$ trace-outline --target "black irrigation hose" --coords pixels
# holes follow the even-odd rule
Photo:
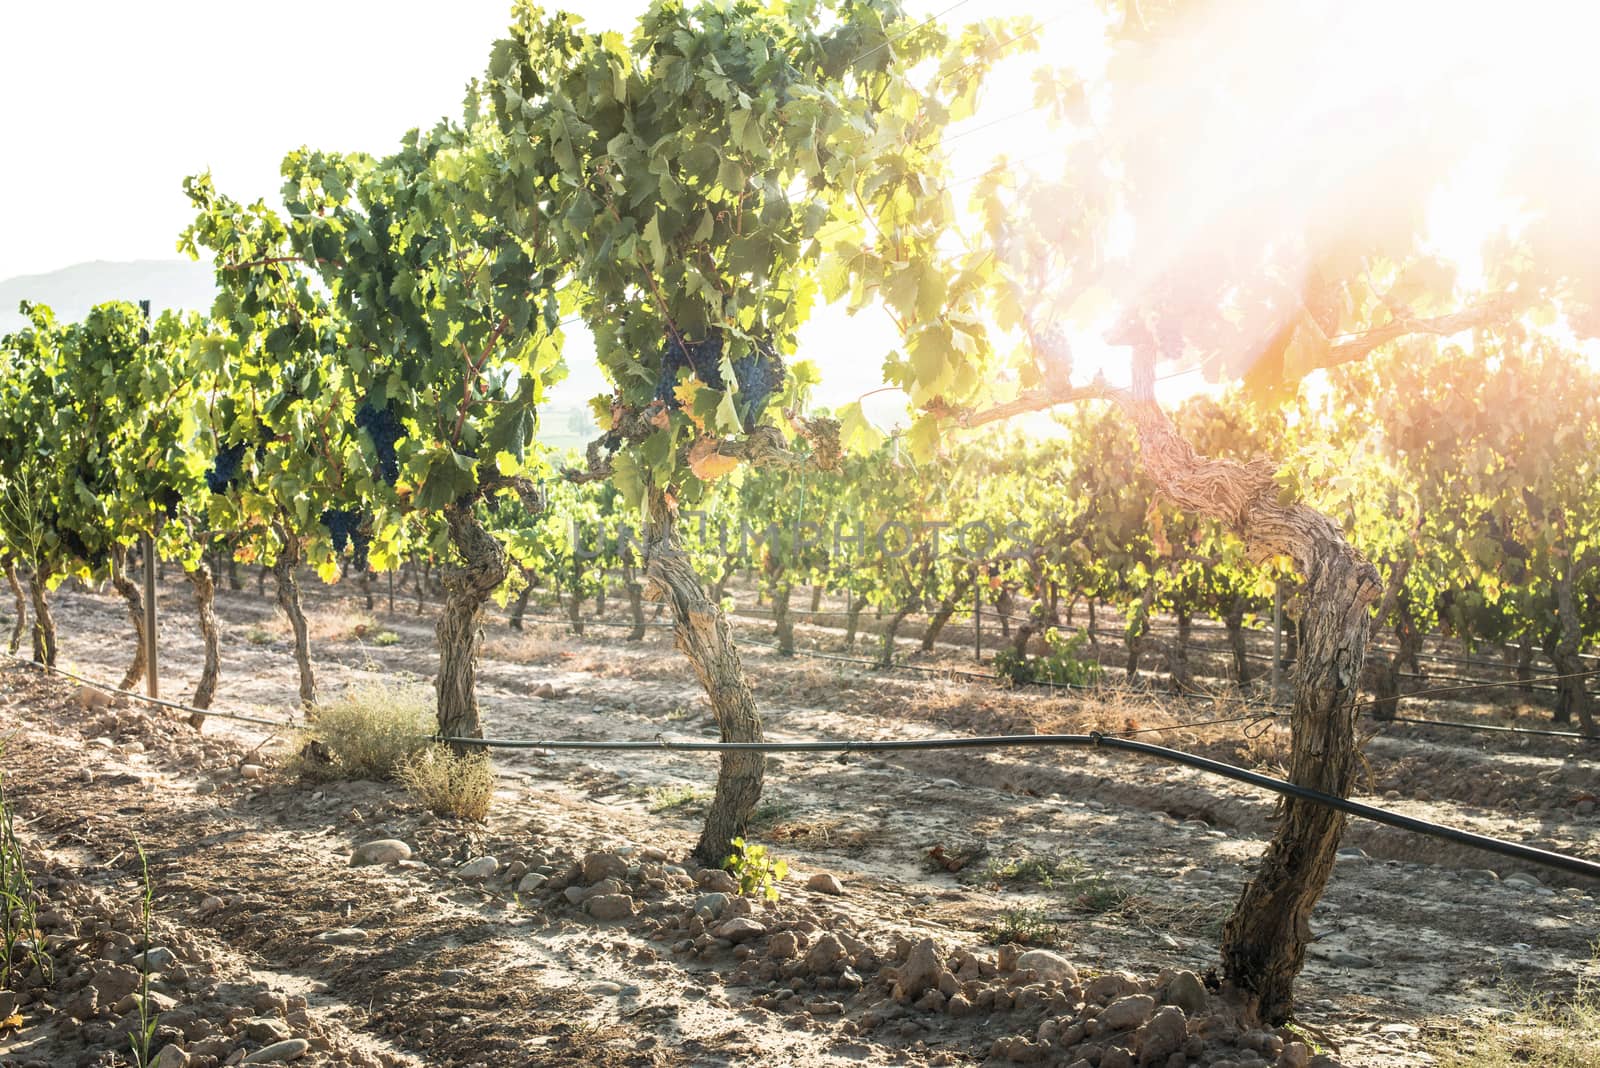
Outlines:
[[[1564,738],[1593,743],[1600,743],[1600,737],[1586,735],[1580,732],[1566,731],[1485,724],[1476,724],[1398,716],[1385,717],[1374,713],[1368,713],[1368,717],[1385,723],[1390,722],[1488,732],[1520,734]]]
[[[1550,851],[1450,827],[1326,793],[1190,753],[1140,741],[1096,732],[1085,734],[1019,735],[952,737],[905,740],[844,740],[789,742],[742,742],[674,741],[659,737],[650,741],[594,741],[437,737],[438,742],[485,749],[539,749],[714,752],[747,751],[776,753],[863,752],[1034,747],[1091,747],[1123,750],[1179,764],[1388,825],[1589,878],[1600,879],[1600,862]]]

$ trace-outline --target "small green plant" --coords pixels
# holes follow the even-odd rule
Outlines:
[[[1050,919],[1044,909],[1029,907],[1019,907],[1001,912],[987,930],[990,941],[998,946],[1009,943],[1046,948],[1060,946],[1064,941],[1064,933],[1061,927]]]
[[[1557,998],[1524,992],[1520,1008],[1512,1014],[1470,1029],[1453,1027],[1430,1043],[1441,1068],[1519,1068],[1528,1064],[1546,1068],[1589,1068],[1600,1063],[1600,982],[1582,977],[1570,998]]]
[[[37,920],[38,901],[20,844],[14,832],[13,814],[0,777],[0,947],[5,952],[0,964],[0,986],[10,987],[27,972],[26,967],[37,967],[47,983],[53,978],[52,963],[44,947],[44,938]]]
[[[380,647],[390,647],[398,644],[401,640],[400,636],[395,632],[388,630],[384,630],[377,633],[372,640],[374,644]]]
[[[255,646],[263,646],[271,643],[273,639],[272,633],[260,626],[254,625],[246,629],[245,636],[246,641]]]
[[[1030,656],[1010,648],[999,651],[993,661],[997,674],[1015,684],[1046,684],[1066,686],[1087,686],[1098,682],[1102,676],[1099,663],[1082,653],[1089,640],[1087,632],[1081,629],[1070,638],[1063,638],[1057,628],[1049,628],[1044,634],[1045,652],[1037,656]]]
[[[398,764],[396,776],[412,795],[435,814],[480,822],[487,818],[494,791],[494,772],[488,756],[478,752],[458,753],[443,745],[429,745]]]
[[[778,883],[787,877],[788,869],[785,860],[773,860],[765,846],[747,842],[742,838],[735,837],[730,843],[733,849],[722,865],[739,881],[739,894],[749,896],[758,892],[768,901],[776,902],[779,898]]]
[[[656,787],[649,791],[647,809],[652,815],[682,810],[688,814],[703,810],[709,798],[708,792],[701,788],[688,784]]]
[[[139,1027],[129,1036],[135,1063],[140,1068],[148,1068],[152,1063],[152,1046],[160,1014],[151,1011],[149,986],[151,966],[150,953],[152,946],[151,933],[154,898],[147,857],[141,843],[136,838],[135,843],[141,866],[142,883],[141,914],[143,949],[138,959],[140,968]]]
[[[432,693],[422,686],[354,686],[334,701],[316,708],[303,732],[305,742],[290,768],[305,779],[316,781],[368,779],[381,782],[396,778],[401,765],[427,748],[435,726]]]
[[[1130,901],[1132,897],[1126,889],[1110,880],[1077,857],[1030,854],[1021,854],[1002,859],[996,858],[990,860],[981,874],[982,881],[1037,886],[1062,893],[1075,908],[1096,913],[1114,911]]]

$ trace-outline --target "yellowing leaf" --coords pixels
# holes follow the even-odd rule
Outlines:
[[[681,409],[701,432],[706,430],[704,418],[696,413],[696,401],[699,394],[704,387],[697,380],[687,379],[674,387],[673,394]]]
[[[694,475],[702,481],[709,482],[736,469],[739,462],[736,458],[724,455],[717,451],[717,442],[710,438],[701,438],[692,445],[688,454],[689,466]]]

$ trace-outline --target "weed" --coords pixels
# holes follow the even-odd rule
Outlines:
[[[992,944],[1001,945],[1009,943],[1038,947],[1054,947],[1062,945],[1065,939],[1063,929],[1050,919],[1045,910],[1037,908],[1020,907],[1001,911],[986,930]]]
[[[491,762],[485,754],[475,752],[458,753],[444,745],[429,745],[405,759],[398,765],[396,776],[413,796],[435,814],[482,822],[486,819],[494,791],[494,776]]]
[[[785,819],[792,815],[799,809],[795,802],[769,797],[758,803],[751,816],[751,824],[768,827]]]
[[[1086,686],[1099,682],[1101,669],[1097,661],[1083,654],[1082,650],[1090,642],[1087,632],[1081,629],[1070,638],[1063,638],[1058,629],[1051,627],[1043,635],[1047,651],[1036,657],[1007,648],[996,653],[993,663],[998,674],[1015,684],[1049,684],[1067,686]]]
[[[338,699],[315,709],[304,731],[307,743],[290,768],[309,780],[367,779],[381,781],[395,778],[401,765],[430,745],[427,738],[435,728],[432,696],[424,686],[401,687],[369,685],[351,688]]]
[[[1045,889],[1062,892],[1076,908],[1092,912],[1114,911],[1128,902],[1132,895],[1075,856],[1055,856],[1024,854],[1004,859],[991,859],[984,869],[983,878],[988,882],[1039,886]]]
[[[259,625],[253,625],[245,631],[245,640],[254,646],[264,646],[270,644],[273,640],[273,634]]]
[[[655,787],[648,792],[647,811],[653,814],[681,811],[687,814],[696,814],[703,811],[710,796],[706,790],[689,784]]]
[[[1538,1065],[1544,1068],[1587,1068],[1600,1063],[1600,985],[1591,979],[1581,979],[1571,998],[1559,999],[1525,993],[1518,1011],[1470,1029],[1453,1027],[1430,1043],[1441,1068],[1519,1068],[1524,1065]]]
[[[0,986],[11,986],[24,973],[20,965],[36,967],[47,983],[53,978],[51,960],[44,950],[44,937],[37,920],[38,899],[13,825],[13,813],[0,780],[0,946],[5,951],[0,963]]]
[[[395,632],[388,630],[382,630],[372,637],[372,643],[380,647],[390,647],[398,644],[401,640],[400,636]]]
[[[154,897],[147,856],[140,842],[136,838],[135,843],[140,862],[143,887],[141,899],[141,918],[143,949],[138,959],[140,971],[139,1026],[129,1037],[135,1064],[139,1068],[148,1068],[152,1064],[151,1047],[158,1024],[159,1014],[150,1011],[151,931]]]
[[[788,869],[785,861],[772,859],[765,846],[757,844],[747,844],[744,839],[735,837],[730,843],[734,851],[725,859],[723,866],[739,881],[739,893],[746,896],[759,892],[766,900],[776,902],[779,898],[778,883],[787,877]]]

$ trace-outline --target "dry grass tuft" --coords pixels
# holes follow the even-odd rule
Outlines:
[[[1571,999],[1563,1002],[1530,996],[1520,1010],[1511,1015],[1470,1029],[1453,1027],[1433,1043],[1433,1052],[1442,1068],[1517,1068],[1533,1064],[1546,1068],[1591,1068],[1600,1062],[1600,987],[1582,982]]]
[[[444,745],[431,745],[416,753],[399,766],[397,776],[411,794],[436,815],[454,817],[482,823],[487,819],[495,783],[491,761],[484,753],[457,753]]]
[[[424,686],[386,686],[371,684],[352,687],[336,700],[315,709],[304,732],[305,742],[289,769],[306,779],[317,781],[366,779],[383,781],[395,778],[401,765],[428,745],[427,738],[435,729],[433,692]]]

